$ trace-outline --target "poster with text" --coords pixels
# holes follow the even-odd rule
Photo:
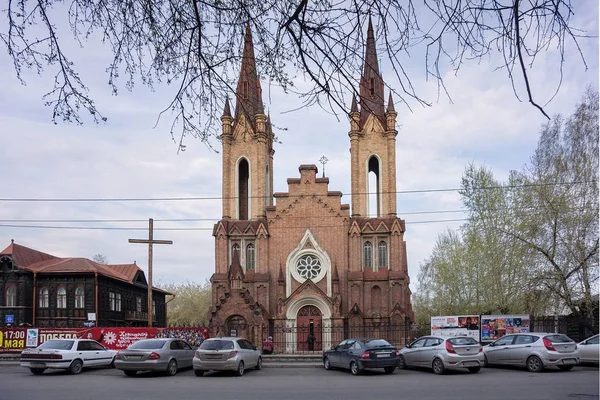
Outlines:
[[[446,337],[457,336],[467,336],[472,337],[479,341],[480,334],[479,316],[475,315],[458,315],[456,316],[441,316],[431,317],[431,334],[433,335]]]
[[[507,334],[518,333],[525,333],[530,332],[530,315],[487,315],[481,317],[481,338],[482,342],[491,342]]]

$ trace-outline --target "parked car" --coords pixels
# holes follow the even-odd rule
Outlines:
[[[329,370],[335,367],[349,369],[353,375],[359,375],[364,369],[379,368],[383,368],[385,372],[389,374],[393,373],[399,363],[398,350],[391,344],[385,340],[381,339],[366,338],[358,339],[345,339],[336,346],[332,346],[331,349],[324,352],[323,359],[324,369]]]
[[[580,363],[599,363],[599,341],[600,335],[597,334],[579,343],[577,346],[580,356]]]
[[[237,337],[221,337],[206,339],[196,351],[193,360],[193,366],[194,372],[197,377],[203,376],[205,372],[212,370],[223,371],[230,370],[235,372],[237,376],[242,376],[247,368],[253,368],[259,371],[262,367],[262,358],[259,349],[253,343],[246,339]]]
[[[118,352],[115,358],[115,368],[123,371],[126,376],[134,376],[139,371],[157,371],[164,372],[170,376],[176,375],[179,369],[191,367],[194,354],[194,350],[191,345],[181,339],[173,338],[157,338],[153,339],[142,339],[135,342],[126,349]]]
[[[20,356],[20,365],[29,369],[34,375],[41,375],[47,369],[62,369],[67,370],[72,374],[79,374],[83,368],[92,367],[112,366],[117,352],[113,350],[108,349],[99,343],[93,340],[83,339],[53,339],[44,342],[35,349],[24,349]]]
[[[518,333],[504,336],[484,347],[485,365],[508,365],[525,366],[530,372],[541,372],[545,367],[555,366],[564,371],[570,370],[579,363],[580,356],[575,342],[564,334],[550,333]]]
[[[432,336],[424,336],[416,340],[409,344],[399,352],[399,368],[416,367],[422,367],[431,368],[435,374],[443,374],[448,369],[466,369],[471,373],[475,373],[479,372],[484,362],[484,358],[481,345],[473,337],[465,336],[450,337]]]

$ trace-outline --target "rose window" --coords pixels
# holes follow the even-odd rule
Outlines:
[[[320,273],[322,269],[320,259],[313,255],[305,255],[298,260],[297,265],[297,272],[302,278],[307,279],[315,279]]]

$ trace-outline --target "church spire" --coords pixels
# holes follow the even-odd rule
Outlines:
[[[360,87],[360,126],[362,127],[371,113],[374,113],[381,121],[385,125],[384,98],[384,83],[379,70],[374,34],[371,18],[369,15],[369,23],[367,33],[367,41],[365,50],[363,74],[361,78]]]
[[[244,45],[240,75],[237,86],[236,93],[235,121],[238,121],[242,114],[245,114],[250,123],[254,126],[255,118],[255,114],[264,114],[264,110],[262,100],[262,92],[256,68],[251,29],[247,23],[244,41]]]

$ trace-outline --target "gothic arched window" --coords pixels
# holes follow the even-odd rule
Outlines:
[[[371,242],[368,241],[364,243],[363,248],[363,268],[371,268],[373,267],[372,260],[372,246]]]
[[[384,241],[380,241],[378,245],[378,267],[380,268],[384,268],[388,267],[387,247],[387,243]]]
[[[13,284],[7,286],[6,292],[5,305],[8,307],[13,307],[17,305],[16,302],[16,286]]]
[[[38,303],[40,308],[48,308],[49,306],[49,292],[47,288],[46,287],[42,287],[39,292],[39,303]]]
[[[78,286],[75,291],[75,308],[85,308],[85,299],[84,288],[80,286]]]
[[[255,248],[254,244],[251,243],[247,245],[246,250],[246,270],[255,270]]]

